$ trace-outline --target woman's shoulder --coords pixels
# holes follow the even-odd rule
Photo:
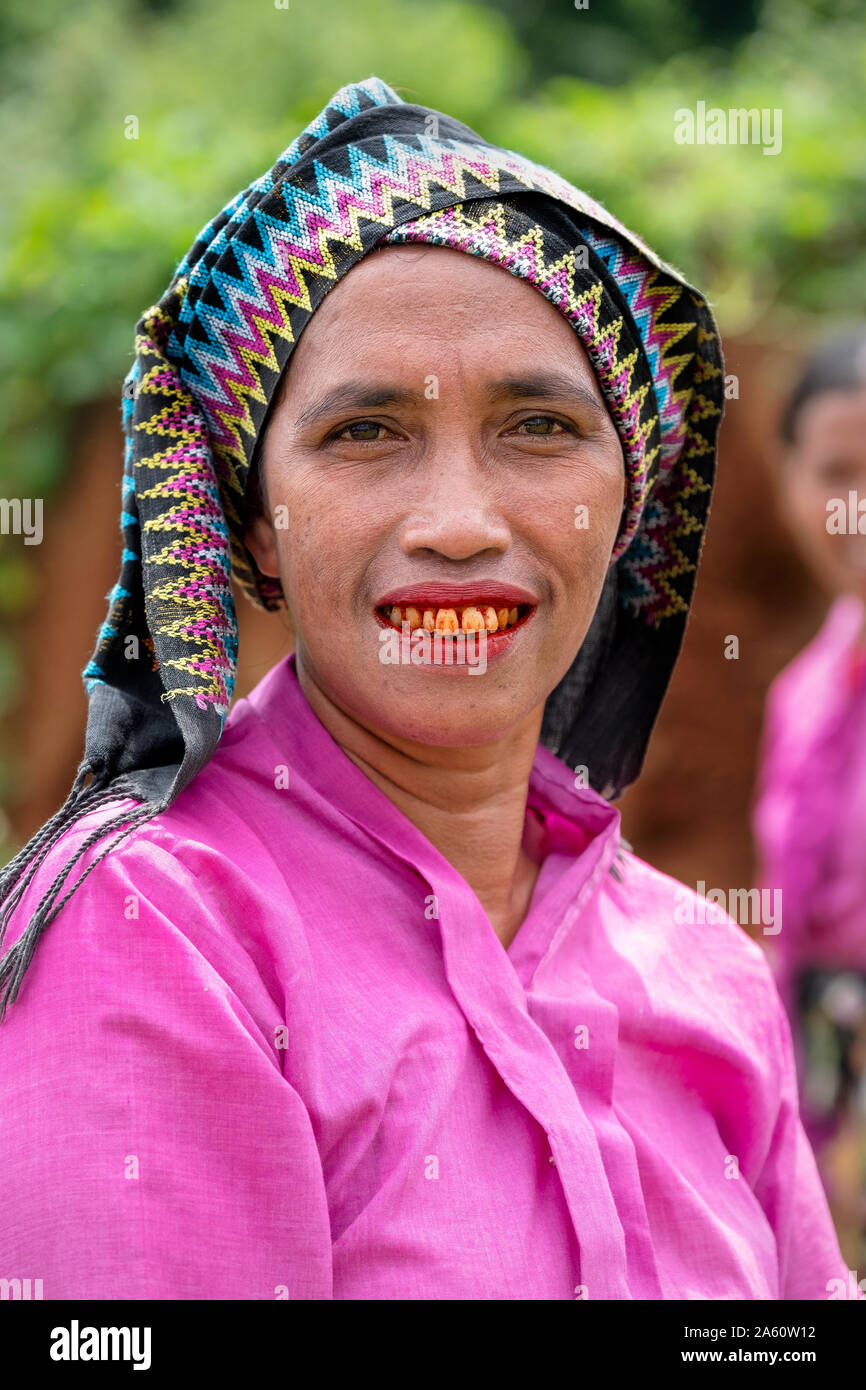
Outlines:
[[[771,685],[768,698],[772,706],[801,706],[812,697],[820,702],[821,693],[826,694],[837,680],[840,671],[854,651],[864,619],[864,605],[854,596],[843,595],[836,598],[828,610],[818,631],[776,676]]]
[[[15,890],[15,864],[7,868],[10,889],[17,901],[6,900],[9,918],[0,958],[43,918],[31,971],[53,960],[58,971],[68,967],[67,949],[74,941],[79,952],[94,959],[112,956],[120,937],[128,936],[144,951],[148,940],[164,963],[194,955],[225,965],[230,974],[246,973],[248,958],[267,960],[275,914],[288,946],[292,923],[291,858],[299,844],[291,832],[291,813],[285,800],[279,806],[285,833],[275,844],[274,817],[267,812],[280,793],[273,767],[273,750],[246,719],[234,724],[212,759],[170,806],[147,816],[147,805],[126,795],[80,812],[52,842],[47,827],[22,851]]]
[[[137,1014],[159,1013],[169,1001],[210,996],[227,1017],[268,1020],[283,994],[273,936],[277,921],[286,953],[301,967],[305,949],[289,889],[246,826],[232,815],[219,831],[177,804],[124,832],[141,803],[120,799],[81,816],[58,838],[35,869],[10,914],[0,958],[17,946],[10,959],[34,949],[20,986],[22,1003],[31,998],[35,1011],[76,1009],[70,990],[93,1002],[127,999],[135,989]]]
[[[692,886],[675,879],[628,850],[621,858],[620,880],[608,890],[618,898],[630,958],[659,978],[666,977],[674,989],[691,989],[699,995],[710,991],[717,1009],[725,1002],[733,1010],[741,1010],[746,999],[752,1003],[757,1018],[781,1007],[767,954],[745,928],[775,936],[782,925],[780,896],[753,888],[699,882]]]
[[[619,880],[631,888],[633,896],[640,904],[641,916],[651,913],[654,919],[669,925],[673,931],[678,926],[709,922],[720,927],[720,940],[731,936],[739,945],[741,937],[745,954],[763,961],[763,952],[740,926],[739,912],[743,903],[753,902],[758,910],[761,898],[748,899],[749,889],[734,887],[715,887],[712,882],[701,880],[688,884],[645,860],[629,846],[622,849],[617,861],[620,866]]]
[[[163,868],[179,891],[191,885],[199,895],[208,891],[210,881],[230,880],[236,889],[244,879],[254,883],[267,876],[266,862],[273,859],[273,819],[291,820],[292,798],[288,796],[289,772],[268,728],[249,701],[241,700],[233,707],[222,736],[209,761],[168,806],[138,821],[125,833],[131,815],[147,804],[121,796],[76,817],[48,854],[36,878],[42,885],[71,858],[89,870],[112,839],[117,838],[116,845],[101,863],[109,864],[119,877],[142,874],[155,880]]]
[[[256,881],[265,870],[264,860],[270,858],[262,825],[277,794],[272,751],[247,719],[231,726],[209,762],[169,806],[147,815],[147,803],[127,795],[118,795],[89,810],[85,801],[77,813],[71,809],[67,826],[45,852],[46,826],[22,853],[31,855],[31,865],[39,861],[21,904],[33,906],[66,868],[70,885],[83,875],[97,884],[137,882],[154,890],[165,880],[173,893],[207,895],[210,887],[230,882],[236,891],[244,880]]]

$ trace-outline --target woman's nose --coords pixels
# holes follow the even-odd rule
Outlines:
[[[406,555],[423,550],[434,551],[453,560],[463,560],[486,551],[501,553],[508,549],[512,539],[510,527],[504,515],[488,469],[484,465],[477,449],[467,441],[455,441],[452,437],[428,457],[409,483],[410,488],[419,490],[412,498],[401,527],[400,545]]]

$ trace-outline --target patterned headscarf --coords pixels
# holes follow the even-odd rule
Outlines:
[[[682,640],[708,508],[723,395],[721,347],[712,315],[703,297],[595,201],[550,170],[489,143],[453,118],[404,102],[382,81],[374,78],[342,88],[272,166],[204,227],[159,302],[137,324],[134,362],[124,386],[123,565],[85,677],[89,700],[85,755],[68,800],[0,876],[0,935],[44,856],[75,819],[110,801],[133,799],[92,833],[47,891],[23,935],[0,962],[0,986],[13,1001],[40,934],[85,876],[134,827],[167,807],[213,755],[234,693],[238,643],[232,576],[252,602],[270,610],[284,603],[279,580],[261,575],[244,541],[250,470],[279,381],[300,334],[328,291],[375,246],[416,241],[453,247],[500,265],[544,294],[570,322],[587,352],[622,443],[629,491],[599,608],[576,661],[547,702],[541,739],[570,765],[586,765],[593,787],[615,797],[636,775]],[[70,887],[68,877],[78,857],[102,840],[98,855]]]

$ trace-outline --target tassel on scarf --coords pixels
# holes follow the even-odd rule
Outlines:
[[[161,803],[145,803],[119,810],[117,815],[102,823],[85,839],[44,893],[21,936],[0,960],[0,1023],[5,1018],[7,1004],[15,1002],[21,983],[42,933],[101,860],[135,828],[162,810]],[[114,801],[127,798],[131,791],[121,776],[108,786],[95,783],[84,785],[92,770],[87,763],[82,763],[65,803],[0,873],[0,948],[3,944],[9,924],[27,889],[54,846],[73,825],[92,812]],[[110,836],[114,830],[119,830],[66,892],[60,896],[69,874],[94,844]]]

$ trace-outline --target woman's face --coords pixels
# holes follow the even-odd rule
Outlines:
[[[571,326],[537,290],[498,267],[450,248],[388,247],[365,258],[333,288],[310,321],[294,353],[262,447],[265,511],[251,523],[247,541],[263,573],[280,575],[295,632],[298,669],[353,719],[387,737],[448,746],[493,742],[542,707],[578,652],[596,607],[621,519],[625,476],[621,445],[585,352]],[[475,630],[462,665],[412,660],[414,644],[435,648],[430,628]]]
[[[866,600],[866,389],[862,390],[826,392],[806,402],[797,420],[795,443],[789,448],[784,464],[784,499],[787,516],[815,573],[834,593],[851,592]],[[863,513],[858,512],[858,501],[864,501]]]

